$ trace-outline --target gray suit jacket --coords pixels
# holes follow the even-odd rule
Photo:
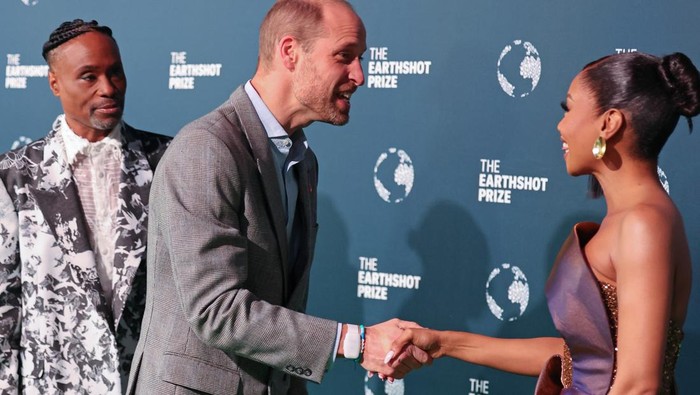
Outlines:
[[[267,135],[243,87],[239,87],[226,102],[212,112],[184,127],[176,137],[160,163],[152,185],[148,259],[148,283],[145,318],[130,377],[129,392],[141,394],[273,394],[306,393],[305,380],[321,381],[335,341],[337,322],[304,315],[310,270],[317,229],[316,212],[317,165],[314,153],[309,149],[303,161],[296,165],[299,187],[297,213],[302,219],[302,241],[297,262],[288,262],[288,243],[285,228],[285,216]]]

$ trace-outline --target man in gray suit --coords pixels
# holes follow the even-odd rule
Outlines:
[[[361,358],[363,368],[391,377],[401,377],[409,370],[429,361],[427,355],[418,351],[395,370],[382,362],[392,340],[410,323],[394,320],[368,327],[361,337],[358,327],[304,314],[317,228],[316,213],[317,161],[301,129],[317,120],[343,126],[348,121],[351,95],[365,82],[360,58],[366,49],[364,25],[349,4],[342,0],[279,0],[268,13],[260,29],[260,50],[257,70],[252,80],[235,90],[229,99],[214,111],[182,128],[161,161],[152,186],[146,311],[130,377],[129,392],[140,394],[306,394],[306,379],[319,383],[336,357]]]

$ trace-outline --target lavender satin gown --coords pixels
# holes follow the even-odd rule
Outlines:
[[[578,223],[563,245],[553,267],[546,285],[546,294],[549,308],[554,324],[566,343],[563,355],[558,355],[549,360],[538,381],[535,395],[562,394],[570,395],[575,394],[606,394],[613,384],[616,371],[615,357],[617,329],[617,309],[616,290],[614,286],[598,281],[589,267],[582,250],[585,245],[597,231],[600,225],[593,223]],[[671,322],[669,326],[663,375],[663,394],[676,394],[673,375],[683,335],[682,330]]]

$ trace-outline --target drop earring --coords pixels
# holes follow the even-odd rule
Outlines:
[[[602,159],[605,154],[606,150],[606,141],[600,136],[595,140],[592,151],[594,157],[599,160]]]

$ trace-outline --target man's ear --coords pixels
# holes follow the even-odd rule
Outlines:
[[[60,96],[60,91],[58,82],[55,74],[53,71],[49,70],[48,75],[48,81],[50,88],[52,92],[56,97]]]
[[[279,55],[285,68],[290,71],[293,71],[296,67],[297,62],[300,54],[301,49],[298,41],[294,37],[287,35],[280,39],[278,47]]]
[[[606,140],[613,138],[616,134],[624,129],[626,125],[626,118],[625,113],[618,109],[613,108],[606,111],[602,116],[601,134],[599,135]]]

